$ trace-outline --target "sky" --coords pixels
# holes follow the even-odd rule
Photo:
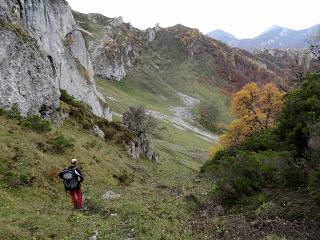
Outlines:
[[[141,29],[152,27],[157,23],[162,27],[172,26],[179,23],[192,28],[198,28],[201,32],[206,33],[216,29],[221,29],[230,33],[239,38],[251,38],[258,35],[270,27],[276,25],[297,30],[307,28],[320,23],[320,0],[234,0],[191,0],[107,0],[67,0],[72,8],[77,11],[84,13],[100,13],[108,17],[115,17],[122,16],[125,22],[129,22],[134,26]]]

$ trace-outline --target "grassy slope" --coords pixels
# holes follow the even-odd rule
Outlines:
[[[84,239],[93,230],[98,229],[103,239],[124,239],[129,236],[133,236],[138,239],[193,239],[188,223],[192,203],[186,201],[182,198],[175,200],[177,196],[193,193],[197,195],[207,187],[205,182],[197,184],[194,180],[203,161],[203,151],[208,147],[206,142],[194,138],[186,132],[175,129],[162,135],[162,140],[155,142],[161,153],[162,161],[161,165],[155,165],[144,159],[134,161],[128,158],[121,147],[97,138],[77,127],[77,123],[68,120],[63,128],[55,129],[45,134],[37,134],[20,126],[13,120],[0,116],[0,146],[2,150],[0,154],[0,239]],[[69,197],[64,192],[63,186],[57,177],[58,171],[68,164],[69,159],[76,157],[80,160],[80,165],[86,177],[83,186],[88,212],[79,212],[71,209]],[[44,143],[54,135],[57,130],[67,136],[75,139],[75,148],[61,155],[42,151],[37,148],[39,141]],[[8,187],[5,175],[9,172],[35,178],[31,186]],[[134,181],[128,186],[119,185],[118,180],[113,177],[114,174],[118,176],[126,172],[132,174]],[[101,200],[101,195],[109,189],[121,194],[121,198],[115,201]],[[116,216],[109,215],[116,212]],[[186,137],[189,141],[183,141]]]
[[[157,33],[157,37],[153,42],[149,43],[146,53],[142,56],[143,62],[131,69],[124,80],[130,89],[136,89],[142,92],[147,92],[152,94],[151,103],[159,102],[167,106],[172,105],[177,105],[181,104],[181,100],[177,98],[176,91],[186,94],[199,99],[203,102],[212,101],[217,102],[220,110],[223,116],[223,121],[229,121],[229,116],[228,98],[219,91],[219,84],[224,81],[217,76],[212,65],[208,64],[210,60],[206,58],[206,54],[196,57],[190,57],[175,38],[180,31],[174,28],[170,29],[164,29]]]

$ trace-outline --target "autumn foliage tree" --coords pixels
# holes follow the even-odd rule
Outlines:
[[[221,136],[218,144],[215,145],[209,149],[209,156],[213,156],[216,151],[223,149],[235,147],[242,142],[248,135],[261,130],[266,130],[275,126],[280,116],[280,114],[283,104],[283,99],[284,93],[280,90],[272,83],[268,83],[260,88],[256,83],[252,83],[247,84],[233,96],[231,105],[232,111],[236,118],[231,122],[227,129],[226,133]]]

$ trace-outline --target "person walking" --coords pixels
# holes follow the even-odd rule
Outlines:
[[[64,181],[65,190],[70,192],[71,200],[72,204],[75,209],[81,209],[83,205],[83,195],[81,189],[81,183],[83,182],[84,178],[82,175],[81,171],[77,167],[77,159],[72,159],[71,162],[71,166],[70,166],[59,173],[59,177]]]

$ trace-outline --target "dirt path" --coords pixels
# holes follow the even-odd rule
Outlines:
[[[204,130],[197,127],[192,124],[194,121],[192,111],[193,108],[200,104],[200,100],[179,92],[176,93],[180,97],[184,104],[184,106],[170,106],[169,109],[173,114],[173,116],[161,113],[157,111],[151,110],[147,110],[147,113],[151,114],[155,118],[168,123],[177,128],[185,131],[189,131],[194,133],[201,138],[211,142],[214,142],[218,140],[218,135]],[[112,101],[118,102],[120,101],[110,96],[106,98]],[[120,113],[113,112],[114,116],[122,117]]]

